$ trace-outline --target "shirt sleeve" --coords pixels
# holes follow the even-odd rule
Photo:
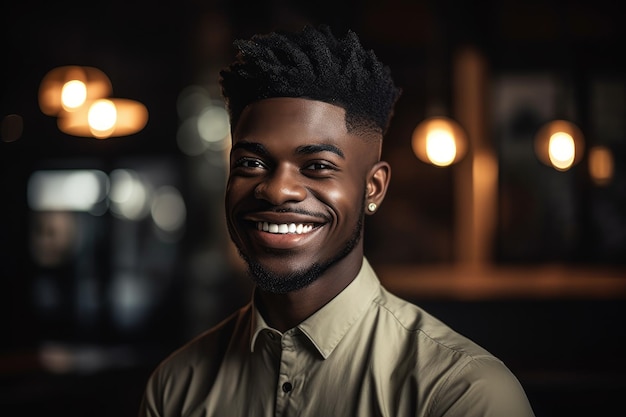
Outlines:
[[[174,357],[161,363],[149,378],[140,404],[139,417],[164,417],[184,415],[189,407],[202,396],[196,394],[205,387],[201,382],[208,380],[208,375],[200,371],[192,365],[184,365],[177,361],[181,357]]]
[[[164,417],[168,415],[174,415],[164,408],[165,404],[165,397],[166,393],[171,394],[176,391],[176,388],[172,389],[171,384],[166,384],[165,381],[168,380],[164,374],[167,366],[167,362],[162,362],[152,373],[146,384],[139,406],[139,412],[138,417]],[[176,397],[174,394],[172,397]]]
[[[158,404],[162,404],[162,400],[161,395],[162,391],[158,385],[158,373],[153,372],[146,385],[140,404],[138,417],[162,417],[163,413]]]
[[[470,358],[466,363],[461,365],[458,371],[450,375],[437,394],[428,415],[434,417],[534,417],[534,413],[526,395],[519,381],[509,369],[498,359],[492,357]]]

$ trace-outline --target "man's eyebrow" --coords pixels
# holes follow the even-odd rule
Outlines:
[[[296,149],[296,154],[313,154],[327,151],[334,153],[339,156],[344,160],[345,158],[343,151],[337,147],[333,145],[329,144],[315,144],[313,145],[307,145],[301,146]]]
[[[267,156],[270,154],[267,150],[261,143],[241,141],[234,144],[232,148],[231,152],[237,149],[241,149],[246,150],[261,156]]]

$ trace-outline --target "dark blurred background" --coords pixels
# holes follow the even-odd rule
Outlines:
[[[209,1],[189,0],[167,3],[113,0],[101,2],[59,2],[5,1],[0,8],[0,87],[2,130],[0,145],[0,405],[2,413],[103,417],[136,415],[143,387],[151,370],[167,353],[247,301],[251,289],[223,227],[222,200],[228,139],[219,120],[209,123],[206,114],[222,114],[217,72],[233,58],[232,40],[276,29],[296,29],[305,24],[327,23],[340,35],[350,28],[390,67],[397,84],[404,89],[382,151],[394,170],[386,202],[366,226],[366,254],[390,290],[419,304],[503,359],[523,383],[538,417],[603,415],[618,409],[626,392],[625,330],[626,326],[626,73],[623,61],[625,16],[618,2],[582,1],[469,2],[465,1]],[[96,67],[110,78],[114,96],[143,102],[150,114],[146,126],[138,133],[105,139],[72,136],[58,129],[56,118],[43,113],[38,104],[38,89],[49,70],[70,65]],[[411,148],[412,132],[421,121],[436,114],[456,119],[469,135],[469,153],[450,167],[435,167],[416,158]],[[583,158],[569,170],[560,171],[541,163],[534,150],[535,135],[546,122],[563,118],[577,125],[584,135]],[[591,152],[595,146],[609,151],[613,159],[611,174],[600,178],[593,174]],[[70,188],[94,200],[81,209]],[[202,123],[216,138],[196,130]]]

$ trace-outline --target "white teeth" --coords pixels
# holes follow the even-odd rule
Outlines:
[[[302,224],[297,224],[297,225],[293,223],[289,224],[277,224],[265,222],[257,222],[257,229],[267,232],[277,234],[283,234],[292,233],[299,234],[306,233],[310,232],[313,228],[313,226],[309,224],[306,225]]]

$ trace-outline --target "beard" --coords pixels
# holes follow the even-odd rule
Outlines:
[[[267,269],[260,263],[243,252],[240,246],[236,244],[240,256],[246,263],[248,267],[248,272],[252,280],[260,290],[276,294],[284,294],[302,289],[314,282],[321,276],[331,267],[351,253],[360,241],[362,234],[364,218],[364,214],[365,192],[363,199],[357,222],[350,237],[346,241],[343,249],[328,260],[322,263],[316,262],[308,266],[303,267],[299,270],[286,274],[277,274]],[[230,231],[231,239],[233,235],[232,231]]]

